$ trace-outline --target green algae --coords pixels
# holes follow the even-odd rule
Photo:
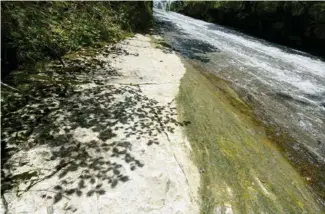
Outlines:
[[[201,213],[217,213],[221,211],[225,212],[230,209],[237,213],[319,213],[323,212],[299,174],[288,162],[275,145],[268,139],[264,129],[254,117],[252,110],[246,104],[242,102],[233,90],[228,86],[226,82],[207,72],[200,72],[194,64],[186,64],[187,71],[181,81],[180,90],[177,100],[178,109],[182,120],[192,121],[185,129],[193,150],[193,158],[202,172],[201,177]]]

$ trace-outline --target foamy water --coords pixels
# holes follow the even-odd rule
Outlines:
[[[159,10],[155,10],[155,17],[158,22],[163,23],[161,28],[167,40],[174,47],[182,53],[192,59],[199,59],[198,62],[207,69],[221,77],[230,81],[238,87],[243,89],[261,103],[264,111],[280,125],[292,130],[292,134],[307,148],[324,161],[325,151],[325,62],[318,58],[303,52],[292,49],[249,36],[231,29],[214,24],[195,19],[173,12],[164,12]],[[206,60],[201,60],[196,56],[206,56]]]

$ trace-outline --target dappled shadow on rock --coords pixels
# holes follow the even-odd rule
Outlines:
[[[22,182],[26,182],[26,188],[19,192],[19,196],[47,178],[56,183],[53,187],[40,191],[40,197],[51,200],[55,203],[59,202],[62,198],[101,195],[120,184],[132,180],[132,172],[146,165],[131,151],[138,145],[152,146],[159,145],[161,137],[168,138],[168,134],[174,132],[176,126],[189,125],[189,121],[179,122],[175,119],[176,109],[169,104],[164,105],[144,95],[139,86],[115,85],[110,85],[105,78],[101,79],[104,70],[94,67],[99,72],[91,71],[87,72],[94,72],[93,78],[88,78],[93,83],[74,87],[58,85],[41,85],[33,90],[25,97],[16,97],[22,102],[21,107],[11,111],[5,111],[2,120],[2,140],[5,144],[8,158],[14,158],[21,152],[25,154],[20,156],[19,163],[10,160],[3,164],[2,191],[7,191]],[[31,151],[37,148],[46,148],[47,153],[42,158],[42,165],[51,167],[43,171],[41,166],[36,166]],[[22,173],[18,168],[30,165],[29,171],[27,175]],[[77,79],[85,74],[72,74]]]

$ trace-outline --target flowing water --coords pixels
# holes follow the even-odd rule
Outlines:
[[[154,8],[156,8],[160,9],[164,11],[170,11],[170,3],[173,1],[167,0],[161,0],[157,1],[154,1]]]
[[[159,27],[168,43],[185,57],[225,80],[241,95],[242,99],[248,102],[253,108],[258,118],[263,122],[266,127],[272,127],[272,132],[274,139],[283,139],[279,146],[283,150],[284,154],[302,175],[306,177],[319,196],[319,200],[324,206],[325,173],[325,62],[318,58],[305,53],[249,36],[231,29],[192,18],[173,12],[166,12],[155,9],[154,14]],[[284,133],[286,137],[281,137]]]

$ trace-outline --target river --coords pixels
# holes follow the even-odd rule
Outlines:
[[[309,54],[262,40],[222,26],[195,19],[176,13],[154,9],[154,15],[160,30],[168,44],[181,54],[185,58],[198,64],[204,69],[229,82],[230,86],[253,108],[256,116],[269,130],[270,137],[278,141],[278,147],[290,162],[309,182],[319,196],[319,200],[324,206],[325,170],[325,62],[320,59]]]

